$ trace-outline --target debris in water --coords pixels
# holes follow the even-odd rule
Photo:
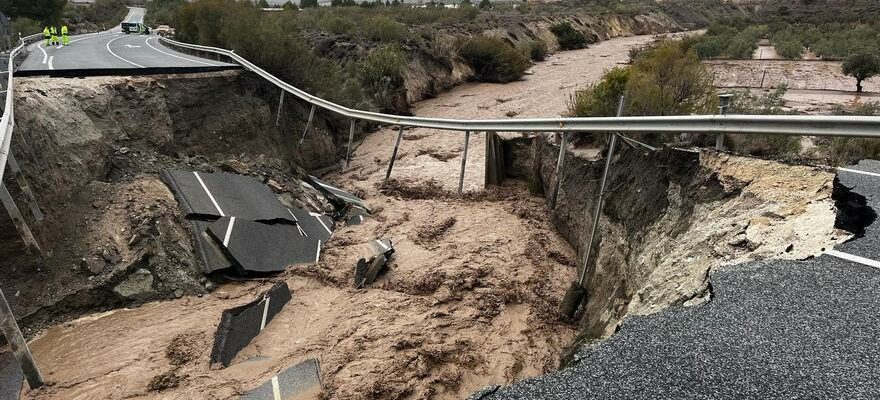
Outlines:
[[[292,297],[286,282],[276,284],[265,293],[255,300],[247,304],[229,309],[224,310],[216,333],[211,355],[211,365],[217,365],[228,366],[240,350],[246,347],[263,329]]]

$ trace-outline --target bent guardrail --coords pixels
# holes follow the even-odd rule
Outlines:
[[[13,75],[15,67],[15,58],[30,42],[42,36],[39,34],[35,34],[20,39],[19,45],[10,52],[6,70],[7,78],[6,93],[2,117],[0,120],[0,185],[2,183],[10,147],[12,134],[14,125],[13,104],[13,96],[14,86]]]
[[[716,134],[734,133],[739,134],[767,134],[880,138],[880,117],[828,116],[770,116],[736,115],[651,116],[643,117],[596,117],[582,118],[566,117],[527,119],[497,119],[475,120],[402,116],[352,109],[312,95],[274,76],[231,50],[180,42],[162,37],[163,42],[176,47],[226,56],[285,91],[312,105],[352,119],[395,125],[457,131],[528,132],[620,132],[693,133]]]

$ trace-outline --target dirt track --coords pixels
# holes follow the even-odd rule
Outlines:
[[[561,352],[574,336],[574,328],[558,319],[554,312],[567,284],[575,277],[575,252],[551,228],[543,199],[529,196],[518,184],[461,199],[448,192],[457,186],[462,134],[408,130],[393,175],[399,186],[379,191],[396,131],[386,130],[369,136],[357,151],[350,169],[328,179],[363,195],[376,212],[364,225],[343,228],[330,240],[319,264],[290,270],[274,281],[285,279],[293,293],[293,300],[228,369],[211,371],[208,364],[211,342],[222,309],[247,302],[272,282],[231,283],[204,297],[190,297],[87,317],[52,328],[33,342],[33,350],[51,387],[26,394],[25,398],[52,399],[138,398],[161,399],[227,399],[255,387],[289,364],[311,357],[320,358],[327,397],[346,399],[461,398],[485,385],[507,383],[555,369]],[[537,66],[525,80],[507,85],[469,84],[416,106],[416,115],[474,117],[559,115],[569,92],[596,79],[606,69],[626,60],[629,47],[649,41],[649,36],[610,40],[581,51],[562,53]],[[398,253],[390,271],[367,290],[351,289],[353,266],[361,243],[376,238],[392,238]],[[465,188],[471,191],[483,188],[483,136],[473,135]],[[173,354],[190,354],[177,368],[166,355],[170,345]],[[151,380],[165,376],[166,387],[160,392]]]

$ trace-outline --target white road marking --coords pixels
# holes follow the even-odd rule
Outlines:
[[[266,324],[267,316],[269,307],[270,297],[266,296],[264,302],[264,308],[263,310],[262,317],[260,325],[260,330],[261,332],[264,328]]]
[[[381,240],[375,240],[375,241],[380,247],[386,251],[388,251],[390,248],[384,244]]]
[[[331,230],[323,221],[320,217],[321,217],[321,214],[312,214],[325,229],[328,233],[332,235],[332,231]]]
[[[830,250],[824,253],[835,257],[854,262],[875,268],[880,269],[880,262],[870,259],[846,253],[835,250]]]
[[[177,55],[161,50],[150,43],[149,40],[155,38],[151,37],[146,39],[146,44],[152,49],[163,54],[180,59],[188,61],[202,64],[210,66],[219,66],[219,65],[198,60],[188,58]]]
[[[876,177],[880,177],[880,174],[871,172],[863,171],[853,169],[838,167],[840,168],[837,168],[838,171],[842,171],[860,174],[872,176]]]
[[[223,245],[224,247],[228,247],[228,245],[231,235],[235,221],[235,217],[231,217],[223,240]]]
[[[125,62],[135,66],[139,68],[145,68],[145,67],[141,65],[128,60],[118,55],[112,51],[110,47],[111,43],[123,37],[118,37],[116,38],[111,40],[107,42],[106,47],[107,51],[112,55],[117,58]]]
[[[315,263],[319,262],[320,253],[321,249],[321,245],[322,243],[320,239],[319,238],[317,245],[316,255],[315,259]]]
[[[274,400],[282,400],[280,390],[279,384],[277,376],[273,376],[271,379]]]
[[[205,192],[211,201],[221,217],[225,215],[217,202],[207,187],[198,173],[194,171],[193,173]]]
[[[330,190],[333,194],[346,199],[351,200],[360,204],[361,200],[346,193],[342,190],[333,186],[325,184],[321,182],[315,182],[326,189]]]
[[[308,234],[304,231],[300,225],[298,220],[296,216],[292,213],[292,210],[288,209],[289,212],[295,222],[299,232],[303,237],[308,237]]]
[[[42,64],[46,64],[48,59],[48,55],[44,48],[43,47],[43,43],[39,43],[37,46],[42,53],[43,53],[43,57]]]
[[[54,68],[53,64],[54,56],[55,55],[51,56],[50,56],[48,60],[48,68],[51,70],[55,69]]]
[[[58,45],[54,48],[59,49],[60,49],[64,47],[63,45]]]

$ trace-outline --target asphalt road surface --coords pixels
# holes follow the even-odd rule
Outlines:
[[[70,36],[70,46],[47,46],[43,40],[30,46],[28,56],[18,70],[30,73],[37,71],[117,69],[180,68],[231,67],[231,64],[180,53],[161,44],[158,36],[152,35],[122,34],[120,25],[107,31],[89,34]],[[126,17],[126,22],[142,22],[146,9],[132,7]]]
[[[602,343],[580,349],[572,366],[559,371],[500,388],[488,388],[472,397],[483,399],[869,399],[880,399],[880,349],[877,345],[880,330],[880,222],[866,227],[863,236],[837,246],[819,257],[802,261],[773,260],[741,264],[716,270],[710,277],[712,296],[709,302],[699,306],[674,308],[649,316],[628,318],[617,333]],[[880,206],[880,161],[862,161],[857,166],[838,169],[839,182],[864,198],[866,205],[876,211]],[[857,220],[874,221],[875,217],[862,215]]]

